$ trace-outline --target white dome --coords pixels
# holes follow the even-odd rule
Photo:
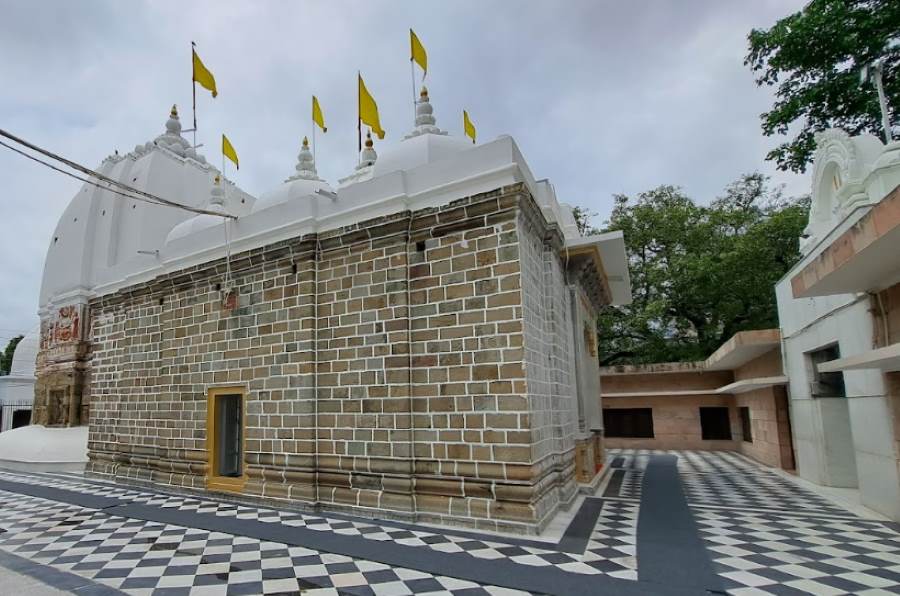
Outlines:
[[[457,153],[472,148],[472,144],[458,137],[434,134],[421,134],[404,140],[392,147],[385,148],[380,154],[374,165],[374,176],[379,176],[400,170],[407,170],[443,159]]]
[[[209,228],[219,225],[223,225],[224,219],[221,217],[205,214],[200,214],[176,225],[169,233],[166,238],[165,243],[167,245],[174,241]]]
[[[18,343],[14,352],[10,372],[10,376],[35,377],[36,359],[39,349],[39,335],[38,331],[32,331],[25,335],[23,339]]]
[[[289,180],[270,191],[263,193],[253,206],[252,213],[256,213],[270,207],[313,195],[320,189],[330,192],[332,192],[332,188],[324,180],[315,180],[299,178],[297,179]]]

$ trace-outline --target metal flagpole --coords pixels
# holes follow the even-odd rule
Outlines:
[[[361,150],[362,146],[361,127],[361,73],[362,72],[358,71],[358,164],[361,163]]]
[[[194,64],[195,42],[191,41],[192,53],[192,80],[193,112],[193,141],[192,145],[196,148],[197,143],[196,142],[197,120],[196,113],[196,83],[193,70],[194,68]]]
[[[313,152],[314,162],[315,164],[316,158],[316,124],[314,121],[312,131],[312,146]]]
[[[412,87],[413,109],[413,115],[414,117],[413,122],[413,126],[415,126],[416,114],[416,86],[414,72],[414,62],[412,57],[410,58],[411,74]]]

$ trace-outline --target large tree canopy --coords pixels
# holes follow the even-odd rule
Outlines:
[[[746,175],[726,188],[724,194],[707,206],[696,204],[677,187],[661,186],[632,198],[619,194],[605,231],[622,230],[625,237],[634,301],[630,306],[606,308],[599,318],[601,364],[642,363],[703,359],[737,331],[778,326],[773,284],[798,260],[798,239],[807,221],[809,199],[785,200],[778,191],[769,188],[765,177],[758,173]]]
[[[895,110],[900,109],[900,48],[887,50],[889,40],[900,35],[900,0],[812,0],[799,12],[782,19],[768,30],[754,29],[749,34],[749,52],[744,62],[755,72],[757,84],[776,86],[776,100],[771,110],[761,115],[763,131],[766,136],[794,134],[793,138],[772,150],[767,157],[778,164],[779,169],[803,172],[812,159],[815,148],[814,133],[830,127],[840,127],[852,134],[871,132],[882,138],[881,114],[875,89],[871,84],[860,85],[860,69],[880,57],[884,58],[884,85],[888,102]]]

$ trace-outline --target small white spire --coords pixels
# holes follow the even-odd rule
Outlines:
[[[361,153],[361,162],[355,167],[358,170],[374,165],[377,159],[377,154],[373,146],[374,144],[371,135],[371,131],[368,131],[366,137],[365,146]]]
[[[217,174],[214,179],[210,194],[209,204],[210,210],[225,212],[225,194],[221,184],[221,178],[219,174]]]
[[[295,167],[296,173],[288,178],[286,182],[300,179],[321,181],[317,174],[315,161],[309,147],[308,137],[303,137],[302,146],[298,158],[298,162]]]
[[[177,105],[173,105],[170,112],[170,116],[166,123],[166,133],[172,135],[180,135],[183,126],[181,126],[177,109]]]
[[[425,134],[447,135],[448,133],[442,130],[436,126],[436,119],[433,114],[433,108],[430,103],[427,87],[422,86],[419,99],[417,101],[416,109],[415,128],[403,138],[406,139]]]
[[[167,149],[171,151],[180,157],[190,157],[200,161],[196,153],[191,147],[189,142],[181,136],[182,127],[180,122],[176,105],[173,105],[168,119],[166,122],[166,132],[155,139],[154,142],[156,146]]]

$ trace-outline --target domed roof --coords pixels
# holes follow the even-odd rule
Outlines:
[[[397,145],[384,150],[373,165],[374,170],[373,175],[377,176],[400,170],[407,170],[439,160],[464,150],[471,148],[472,144],[460,138],[452,137],[437,127],[427,89],[423,86],[416,107],[415,128]]]
[[[35,377],[36,359],[39,349],[39,335],[38,331],[32,331],[25,335],[23,339],[18,343],[14,352],[9,375],[14,376]]]
[[[383,150],[374,165],[374,177],[400,170],[407,170],[439,160],[468,149],[472,148],[472,144],[460,138],[429,133],[407,138],[398,144]]]
[[[255,213],[276,205],[285,203],[295,199],[315,194],[317,190],[322,189],[331,192],[332,190],[328,183],[318,177],[315,162],[309,147],[308,139],[304,137],[295,170],[295,174],[286,179],[283,183],[274,189],[263,194],[256,202],[251,212]]]
[[[224,225],[224,218],[213,215],[205,214],[200,214],[184,221],[178,224],[168,233],[165,243],[167,245],[172,242],[205,229],[219,225]],[[219,212],[225,215],[227,212],[224,205],[224,191],[221,186],[220,177],[216,175],[213,186],[210,192],[210,198],[209,203],[206,209],[210,211]]]

